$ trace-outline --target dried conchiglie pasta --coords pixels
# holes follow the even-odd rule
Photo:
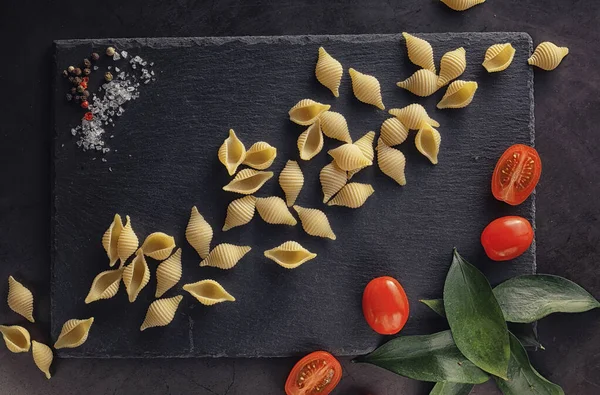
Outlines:
[[[146,256],[150,257],[157,260],[163,260],[169,257],[175,247],[175,240],[173,237],[161,232],[156,232],[149,235],[143,243],[141,248]]]
[[[334,161],[324,167],[320,172],[319,177],[322,188],[323,194],[323,203],[327,203],[347,182],[347,173],[336,165],[335,161]]]
[[[380,131],[380,136],[383,141],[386,145],[391,146],[398,145],[404,142],[407,138],[409,131],[408,129],[401,121],[394,117],[386,120],[382,123]]]
[[[277,155],[277,149],[269,144],[265,142],[259,141],[251,146],[249,150],[247,151],[245,159],[243,162],[244,165],[251,167],[255,169],[262,170],[266,169],[271,166]]]
[[[139,245],[139,241],[137,236],[133,230],[131,223],[130,217],[126,215],[126,224],[123,228],[118,239],[117,247],[118,255],[122,265],[126,262],[129,257],[134,254],[137,249]]]
[[[327,153],[334,159],[336,164],[343,170],[350,171],[372,165],[372,161],[367,158],[356,144],[345,144],[331,150]]]
[[[300,167],[296,161],[288,160],[284,168],[281,172],[279,178],[279,183],[286,196],[286,202],[289,207],[293,206],[303,186],[304,181],[304,177]]]
[[[145,317],[145,319],[140,328],[140,332],[149,328],[166,326],[172,322],[179,305],[184,296],[179,295],[174,297],[155,300],[149,307]]]
[[[219,160],[226,168],[230,176],[235,173],[246,157],[246,150],[244,145],[238,138],[233,129],[230,129],[229,133],[229,137],[225,139],[218,151],[218,156]]]
[[[119,258],[118,253],[118,240],[122,230],[123,230],[123,225],[121,217],[119,214],[115,214],[113,221],[102,237],[102,244],[108,256],[110,266],[113,267]]]
[[[31,346],[30,335],[28,331],[24,328],[20,326],[8,326],[0,325],[0,332],[2,335],[8,350],[14,353],[19,353],[28,352]]]
[[[435,73],[427,69],[420,69],[408,78],[406,80],[398,82],[397,86],[403,89],[405,89],[416,95],[423,97],[429,96],[437,91],[438,87],[437,85],[438,77]]]
[[[256,199],[254,196],[249,195],[235,200],[228,205],[226,218],[222,230],[227,231],[235,227],[244,225],[250,222],[254,216]]]
[[[148,283],[150,279],[150,271],[144,256],[143,250],[139,249],[134,260],[123,270],[123,279],[129,299],[130,303],[133,303],[137,298],[140,292]]]
[[[301,134],[297,140],[297,144],[299,151],[300,158],[304,160],[310,160],[315,156],[323,149],[324,142],[323,136],[321,131],[320,120],[317,119],[308,129]]]
[[[248,246],[240,246],[224,243],[216,246],[210,253],[207,258],[203,260],[199,265],[202,267],[208,266],[226,270],[234,267],[252,248]]]
[[[180,247],[172,256],[159,264],[156,271],[157,285],[155,297],[159,298],[166,292],[174,286],[180,281],[182,274],[182,253]]]
[[[441,136],[439,132],[428,124],[424,123],[422,128],[418,132],[415,138],[415,144],[419,152],[429,159],[433,165],[438,163],[438,157],[441,140]]]
[[[440,64],[440,72],[437,84],[438,88],[444,86],[464,73],[467,65],[466,58],[466,53],[465,48],[461,47],[457,49],[446,53],[442,57]]]
[[[332,107],[329,105],[320,103],[310,99],[302,99],[295,105],[289,110],[289,116],[291,121],[297,124],[305,126],[313,124],[319,117],[323,112],[327,111]]]
[[[33,323],[35,322],[33,315],[34,302],[33,295],[29,289],[16,280],[13,276],[9,276],[8,285],[9,283],[9,288],[7,301],[9,308],[29,321]]]
[[[49,379],[51,378],[50,368],[53,361],[53,353],[50,347],[42,343],[36,341],[32,341],[32,355],[34,362],[40,371],[45,374],[46,378]]]
[[[120,269],[106,271],[102,272],[95,277],[93,281],[87,296],[84,303],[88,304],[100,300],[109,299],[115,296],[118,292],[124,268],[118,268]]]
[[[250,169],[243,169],[238,173],[230,183],[223,187],[223,190],[248,195],[252,194],[257,191],[273,176],[273,172],[269,171],[258,171]]]
[[[425,109],[422,105],[415,103],[399,109],[396,108],[389,110],[389,114],[394,116],[400,121],[408,128],[413,130],[417,130],[421,128],[421,123],[424,121],[435,127],[439,127],[440,125],[438,122],[431,118],[430,118]]]
[[[302,223],[302,226],[306,233],[313,236],[328,238],[332,240],[336,240],[336,236],[331,228],[329,221],[325,213],[318,209],[306,208],[296,205],[294,207]]]
[[[372,105],[382,110],[385,109],[382,99],[380,84],[376,77],[361,73],[350,67],[349,72],[352,82],[352,86],[355,97],[361,102]]]
[[[560,47],[550,42],[543,42],[538,45],[533,54],[528,60],[528,64],[531,65],[536,66],[544,70],[549,71],[554,70],[562,61],[565,56],[569,54],[569,49],[566,47]]]
[[[80,346],[85,343],[88,338],[91,327],[94,321],[93,317],[84,320],[72,319],[65,322],[59,335],[57,340],[54,345],[54,349],[71,348],[75,348]]]
[[[429,42],[405,32],[402,34],[405,39],[409,58],[412,63],[422,68],[427,69],[436,74],[436,69],[434,59],[433,50]]]
[[[287,241],[279,246],[264,252],[265,257],[269,258],[279,265],[287,269],[293,269],[298,267],[304,263],[317,257],[317,254],[311,252],[295,241]]]
[[[463,108],[469,105],[473,99],[478,86],[477,82],[471,81],[457,80],[450,84],[445,94],[441,100],[437,105],[437,109],[455,108]]]
[[[359,147],[363,155],[372,163],[374,158],[374,154],[373,143],[375,136],[375,132],[369,131],[363,136],[354,143],[355,146]],[[371,166],[369,165],[352,170],[348,171],[348,180],[350,179],[357,173],[366,167]]]
[[[186,228],[186,238],[188,242],[197,252],[201,258],[205,258],[208,254],[210,250],[210,245],[213,235],[213,230],[211,226],[199,212],[196,206],[193,206],[188,224]]]
[[[450,8],[456,11],[463,11],[468,9],[474,6],[481,4],[485,2],[485,0],[441,0],[441,2],[448,6]]]
[[[234,302],[236,299],[229,293],[216,281],[208,279],[189,284],[184,284],[183,289],[188,292],[202,304],[207,306],[211,306],[223,302]]]
[[[341,79],[343,74],[343,68],[340,62],[335,59],[321,46],[319,50],[318,58],[315,70],[315,74],[318,81],[324,86],[331,90],[331,91],[335,97],[339,97],[339,87],[341,83]]]
[[[350,135],[348,126],[347,122],[345,118],[342,114],[332,111],[327,111],[320,115],[321,127],[322,131],[327,137],[342,141],[347,143],[351,143],[352,139]]]
[[[293,216],[289,210],[284,200],[278,197],[272,196],[273,197],[259,198],[256,199],[256,209],[263,220],[270,224],[277,224],[294,226],[297,224],[297,220]]]
[[[512,62],[516,51],[511,43],[505,43],[503,44],[496,44],[489,47],[486,52],[484,59],[483,66],[489,73],[498,72],[502,71],[508,68]]]
[[[378,164],[381,171],[402,186],[406,185],[405,167],[406,161],[404,154],[398,150],[387,146],[380,137],[378,144],[377,152],[378,158]]]
[[[374,192],[373,188],[370,184],[354,183],[349,183],[343,187],[336,196],[327,203],[330,206],[343,206],[351,208],[356,208],[361,207]]]

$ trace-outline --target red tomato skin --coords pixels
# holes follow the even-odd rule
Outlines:
[[[388,276],[373,278],[365,288],[363,295],[362,305],[364,317],[371,328],[376,332],[383,335],[390,335],[397,334],[405,325],[409,316],[409,304],[407,296],[403,288],[397,280]]]
[[[534,237],[534,232],[532,227],[527,219],[517,216],[506,216],[497,219],[488,224],[481,234],[481,243],[485,251],[489,258],[495,261],[505,261],[513,259],[521,255],[529,249]]]

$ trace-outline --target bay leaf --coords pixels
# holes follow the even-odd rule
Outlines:
[[[472,384],[456,383],[442,382],[438,382],[431,391],[429,395],[469,395],[475,385]]]
[[[422,299],[424,300],[420,300],[420,302],[426,305],[432,310],[439,315],[443,317],[447,317],[446,316],[443,299]]]

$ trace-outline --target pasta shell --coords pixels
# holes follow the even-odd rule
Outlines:
[[[263,141],[259,141],[252,145],[248,151],[247,151],[245,159],[243,163],[245,165],[251,167],[255,169],[262,170],[266,169],[271,166],[277,155],[277,149],[269,144]]]
[[[307,234],[319,237],[328,238],[332,240],[336,240],[336,236],[331,228],[329,221],[325,213],[318,209],[306,208],[297,205],[293,205],[294,208],[298,214],[303,228]]]
[[[299,150],[300,158],[304,160],[310,160],[315,156],[323,149],[324,141],[320,126],[320,120],[317,119],[307,130],[300,135],[298,139],[297,144]]]
[[[381,171],[402,186],[406,185],[405,169],[406,161],[404,154],[399,150],[389,147],[383,143],[382,139],[379,139],[378,146],[378,164]]]
[[[327,137],[338,140],[348,143],[352,143],[352,139],[350,135],[347,122],[345,118],[342,114],[332,111],[325,111],[320,117],[321,127],[322,131]]]
[[[122,265],[126,262],[129,257],[134,254],[137,249],[139,245],[139,241],[137,236],[132,228],[130,217],[126,215],[126,225],[122,230],[118,240],[118,247],[117,245],[118,255]]]
[[[75,348],[80,346],[85,343],[88,338],[91,327],[94,321],[93,317],[84,320],[72,319],[65,322],[54,346],[55,349],[70,348]]]
[[[255,210],[256,198],[250,195],[234,200],[228,205],[226,218],[222,230],[227,231],[235,227],[244,225],[250,222],[254,216]]]
[[[322,113],[330,109],[332,107],[329,105],[320,103],[310,99],[302,99],[295,105],[289,110],[289,116],[291,121],[297,124],[305,126],[312,125],[319,117]]]
[[[224,243],[216,246],[210,253],[207,258],[203,260],[199,265],[202,267],[208,266],[226,270],[234,267],[252,248],[248,246],[240,246]]]
[[[173,237],[161,232],[156,232],[149,235],[143,243],[141,248],[146,256],[150,257],[157,260],[163,260],[169,257],[175,247],[175,240]]]
[[[375,136],[375,132],[369,131],[353,144],[358,147],[363,155],[372,163],[374,156],[373,143]],[[348,171],[348,180],[352,178],[358,172],[366,167],[370,166],[369,164],[368,166],[364,166],[354,170]]]
[[[90,290],[84,302],[87,304],[100,300],[109,299],[115,296],[118,292],[124,269],[125,268],[118,268],[120,269],[106,271],[102,272],[95,277],[90,288]]]
[[[148,283],[150,279],[150,271],[144,256],[143,250],[139,249],[133,261],[123,270],[123,279],[129,298],[130,303],[133,303],[137,298],[140,292]]]
[[[457,49],[446,53],[442,57],[440,64],[440,73],[437,82],[437,88],[444,86],[464,73],[467,65],[466,58],[466,53],[465,48],[461,47]]]
[[[334,158],[336,164],[343,170],[350,171],[372,165],[372,161],[367,158],[362,152],[359,146],[355,144],[345,144],[331,150],[327,153]]]
[[[112,268],[119,258],[118,253],[118,240],[123,229],[123,225],[122,220],[119,214],[115,214],[113,221],[102,237],[102,244],[109,258],[109,263]]]
[[[229,137],[225,139],[218,151],[218,156],[219,160],[226,168],[230,176],[234,174],[245,159],[246,155],[246,150],[244,145],[238,138],[233,129],[229,129]]]
[[[422,68],[427,69],[436,74],[436,69],[434,59],[433,50],[429,42],[405,32],[402,34],[405,39],[409,58],[412,63]]]
[[[272,196],[273,197],[261,198],[256,198],[256,208],[259,214],[264,221],[270,224],[278,224],[294,226],[297,224],[297,221],[290,212],[284,200],[278,197]]]
[[[463,11],[468,9],[479,4],[481,4],[485,2],[485,0],[441,0],[442,2],[450,8],[456,11]]]
[[[420,152],[431,161],[432,164],[438,164],[438,157],[441,140],[441,136],[439,132],[435,129],[429,125],[425,123],[421,129],[418,132],[415,139],[415,144],[419,152]]]
[[[165,293],[180,281],[182,274],[182,252],[180,247],[172,256],[159,264],[156,271],[157,285],[155,296],[156,298],[160,298]]]
[[[47,379],[51,379],[50,368],[53,361],[53,353],[50,347],[42,343],[36,341],[32,341],[32,354],[34,362],[40,371],[44,373]]]
[[[258,171],[250,169],[243,169],[238,173],[230,183],[223,187],[223,190],[247,195],[255,193],[257,191],[273,176],[273,172],[269,171]]]
[[[393,109],[389,110],[389,114],[394,116],[400,121],[409,129],[416,130],[420,129],[422,121],[425,121],[431,125],[435,127],[439,127],[440,125],[438,122],[431,118],[430,118],[425,109],[422,105],[415,103],[400,109]]]
[[[303,186],[304,181],[304,177],[300,167],[296,161],[288,160],[285,167],[281,172],[279,178],[279,183],[286,196],[286,202],[289,207],[293,206]]]
[[[532,56],[528,60],[528,64],[531,65],[536,66],[544,70],[549,71],[553,70],[560,65],[564,57],[568,55],[569,51],[568,47],[560,47],[550,42],[543,42],[537,46]]]
[[[318,81],[324,86],[331,90],[335,97],[339,97],[339,87],[341,83],[341,79],[343,74],[343,68],[340,62],[335,59],[321,46],[319,50],[318,58],[315,70],[315,74]]]
[[[317,257],[317,254],[311,252],[295,241],[287,241],[279,246],[264,252],[265,257],[269,258],[279,265],[287,269],[293,269],[298,267],[304,263]]]
[[[8,350],[14,353],[21,353],[29,351],[31,345],[30,336],[29,332],[24,328],[20,326],[8,326],[0,325],[0,332],[2,335]]]
[[[396,117],[390,118],[384,121],[381,126],[380,135],[381,138],[386,145],[391,146],[398,145],[402,143],[407,139],[409,131],[407,127],[400,121]]]
[[[454,108],[463,108],[467,106],[471,103],[478,88],[477,82],[471,81],[457,80],[450,84],[445,94],[441,100],[437,105],[437,109]]]
[[[487,49],[484,59],[483,66],[489,73],[498,72],[502,71],[508,68],[512,62],[516,51],[513,46],[509,43],[502,44],[497,44],[493,45]]]
[[[9,286],[8,297],[7,301],[9,308],[29,321],[33,323],[35,322],[33,315],[34,301],[31,291],[24,286],[19,281],[15,280],[13,276],[9,276],[8,282]]]
[[[438,87],[437,85],[438,77],[435,73],[427,69],[421,69],[405,80],[397,83],[398,87],[405,89],[416,95],[423,97],[429,96],[437,91]]]
[[[202,304],[207,306],[211,306],[219,303],[228,301],[233,303],[236,299],[223,288],[218,282],[209,279],[196,282],[196,283],[183,285],[183,289],[188,292]]]
[[[145,319],[140,328],[140,332],[152,327],[161,327],[166,326],[172,322],[179,305],[184,296],[179,295],[174,297],[155,300],[149,307],[146,314]]]
[[[200,257],[204,259],[208,256],[213,235],[213,230],[211,226],[199,212],[195,205],[191,210],[190,219],[186,228],[186,238],[189,244],[196,250]]]
[[[382,99],[380,84],[378,80],[373,76],[361,73],[350,67],[349,72],[352,82],[352,86],[355,97],[361,102],[375,106],[381,110],[385,109]]]
[[[321,184],[324,197],[323,198],[323,203],[327,203],[331,198],[334,195],[347,183],[347,173],[343,170],[338,167],[335,162],[331,162],[331,163],[325,166],[320,172],[319,178]]]
[[[354,183],[349,183],[343,187],[340,191],[332,200],[328,202],[328,206],[343,206],[351,208],[356,208],[361,207],[374,192],[373,188],[370,184]]]

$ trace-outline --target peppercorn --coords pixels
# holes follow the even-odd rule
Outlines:
[[[92,112],[86,112],[84,116],[84,119],[88,121],[91,121],[93,119],[93,115]]]
[[[87,109],[89,106],[89,104],[87,100],[83,101],[82,100],[81,106],[82,108]]]
[[[88,90],[84,90],[83,95],[86,99],[87,98],[91,95],[90,94]]]
[[[110,72],[106,72],[104,77],[107,82],[108,82],[112,81],[113,77],[113,76]]]
[[[77,89],[76,87],[72,87],[71,90],[71,94],[73,94],[73,95],[77,93]]]
[[[85,68],[89,68],[91,67],[91,63],[89,59],[88,60],[87,58],[83,60],[83,65],[84,63]]]
[[[112,57],[115,53],[115,48],[111,47],[108,47],[106,50],[106,55]]]
[[[75,98],[74,99],[77,101],[79,101],[81,97],[82,96],[77,95],[73,97]]]
[[[66,97],[67,101],[71,101],[73,97],[71,94],[66,94]]]
[[[82,81],[80,84],[81,87],[83,87],[83,89],[87,89],[88,86],[86,82]]]
[[[98,53],[95,52],[91,54],[91,57],[93,61],[95,61],[99,60],[99,56],[100,57]]]
[[[63,77],[65,77],[65,78],[69,76],[68,72],[67,70],[63,70],[62,73]]]
[[[79,77],[74,77],[72,82],[73,82],[74,85],[79,85],[82,81],[83,80]]]
[[[86,75],[87,76],[91,74],[91,69],[87,68],[86,67],[83,71],[84,75]]]
[[[72,83],[74,83],[74,78],[76,77],[70,76],[69,75],[68,80]]]
[[[76,89],[78,93],[84,93],[82,92],[86,89],[81,85],[79,85]]]
[[[71,65],[72,66],[68,66],[67,71],[70,73],[74,73],[75,69],[75,67]]]
[[[81,68],[75,68],[74,73],[76,76],[80,76],[82,73],[82,72]]]

